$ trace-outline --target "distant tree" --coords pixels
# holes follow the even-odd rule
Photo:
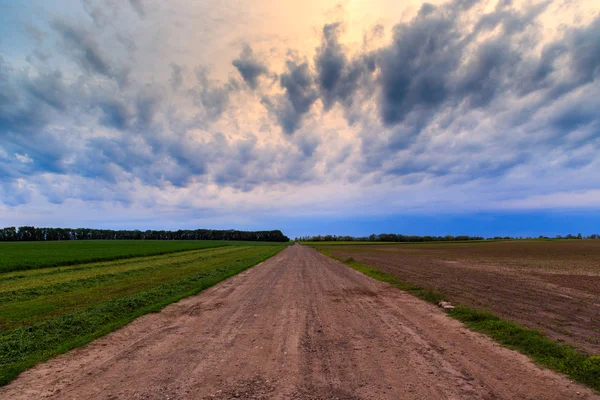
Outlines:
[[[23,226],[18,228],[17,239],[17,240],[24,241],[35,241],[36,239],[36,232],[35,227],[31,226]]]
[[[11,227],[0,229],[0,241],[40,241],[63,240],[113,240],[117,239],[124,240],[221,240],[256,241],[286,242],[290,239],[279,230],[265,231],[210,230],[202,229],[195,230],[159,231],[148,230],[144,232],[137,230],[103,230],[83,228],[72,229],[66,228],[36,228],[32,226],[25,226],[18,229]]]
[[[366,237],[339,236],[333,235],[327,235],[323,236],[319,235],[313,236],[306,236],[299,239],[305,241],[319,242],[320,241],[358,241],[381,242],[423,242],[448,241],[487,240],[481,236],[471,236],[465,235],[455,236],[449,235],[443,236],[425,236],[407,235],[391,233],[383,233],[379,234],[372,234]],[[500,237],[495,237],[495,239],[503,239]]]
[[[2,229],[2,240],[7,241],[13,241],[17,240],[17,231],[15,227],[7,227]]]

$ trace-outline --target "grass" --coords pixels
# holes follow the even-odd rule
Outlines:
[[[505,320],[489,312],[479,310],[459,304],[456,308],[447,311],[448,315],[462,322],[471,330],[485,334],[504,346],[518,351],[528,356],[538,364],[567,375],[574,380],[600,391],[600,355],[589,356],[581,353],[570,346],[559,344],[551,340],[541,332],[523,327],[511,321]],[[401,281],[394,275],[380,271],[360,263],[352,258],[341,259],[320,248],[316,249],[323,254],[339,261],[360,272],[373,278],[390,284],[398,288],[406,291],[424,300],[436,304],[445,299],[442,293],[436,291],[425,289],[413,284]]]
[[[121,259],[173,253],[181,251],[219,247],[230,245],[274,245],[269,243],[259,242],[238,242],[213,240],[199,241],[121,240],[112,240],[108,241],[100,240],[86,241],[76,241],[22,242],[0,242],[0,272],[7,272],[31,269],[35,269]]]
[[[158,310],[173,302],[196,293],[271,257],[286,246],[282,245],[253,246],[247,242],[245,246],[232,246],[188,251],[171,254],[72,266],[0,274],[0,385],[6,384],[24,370],[61,353],[90,341],[126,324],[141,315]]]
[[[329,257],[337,260],[355,269],[364,274],[373,278],[387,283],[402,290],[406,291],[422,299],[436,304],[444,299],[442,294],[436,291],[430,290],[405,282],[399,281],[396,276],[365,265],[356,261],[352,258],[341,259],[322,249],[316,249],[321,253]]]

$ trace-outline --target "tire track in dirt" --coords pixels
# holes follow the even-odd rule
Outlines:
[[[361,246],[360,252],[331,249],[332,254],[342,259],[351,257],[363,264],[396,276],[402,281],[426,288],[441,291],[446,298],[453,302],[489,311],[505,319],[514,321],[528,328],[542,331],[555,341],[570,345],[587,354],[600,354],[600,346],[598,339],[600,328],[600,306],[597,302],[600,292],[591,290],[597,276],[569,275],[561,275],[554,273],[531,272],[527,270],[481,264],[459,260],[452,263],[434,258],[430,254],[415,256],[410,254],[385,252],[375,246]],[[569,280],[569,286],[560,286],[566,276]],[[369,253],[361,247],[367,247],[374,253]]]
[[[0,399],[30,399],[41,398],[64,399],[334,399],[349,400],[366,399],[595,399],[600,397],[564,377],[537,367],[523,355],[503,348],[481,335],[469,331],[435,307],[387,285],[367,277],[304,246],[294,245],[265,262],[196,295],[169,306],[159,313],[144,316],[116,332],[30,370],[0,390]]]

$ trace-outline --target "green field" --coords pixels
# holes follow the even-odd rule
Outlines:
[[[68,247],[76,243],[58,243],[59,246],[35,247],[51,243],[20,243],[7,246],[13,254],[12,263],[2,260],[4,266],[17,265],[16,254],[18,247],[37,250],[37,258],[23,252],[23,259],[35,259],[42,263],[50,259],[59,264],[76,259],[70,252],[63,252],[64,261],[60,259],[60,249],[79,249],[78,257],[83,257],[83,248],[89,248],[107,256],[122,257],[133,252],[178,251],[174,253],[76,265],[7,272],[0,273],[0,385],[5,384],[23,370],[51,357],[87,342],[129,322],[136,317],[193,294],[264,260],[272,256],[284,248],[285,244],[251,243],[247,242],[225,245],[221,242],[174,242],[160,248],[161,242],[112,242],[82,242],[82,247]],[[212,246],[212,248],[182,251],[187,246]],[[111,250],[107,244],[116,246]]]
[[[182,251],[235,245],[273,245],[265,242],[242,242],[211,240],[170,241],[164,240],[117,240],[105,241],[101,240],[87,241],[76,241],[21,242],[0,242],[0,272],[4,272],[79,264],[100,261],[107,261],[135,257],[139,257],[172,253]]]

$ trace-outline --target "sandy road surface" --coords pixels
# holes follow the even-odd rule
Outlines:
[[[0,391],[1,399],[61,398],[66,399],[429,399],[587,399],[600,397],[563,377],[537,367],[524,356],[500,347],[484,337],[469,331],[434,307],[387,285],[369,278],[306,247],[294,245],[269,260],[198,295],[169,306],[159,313],[140,318],[121,330],[28,371]]]

